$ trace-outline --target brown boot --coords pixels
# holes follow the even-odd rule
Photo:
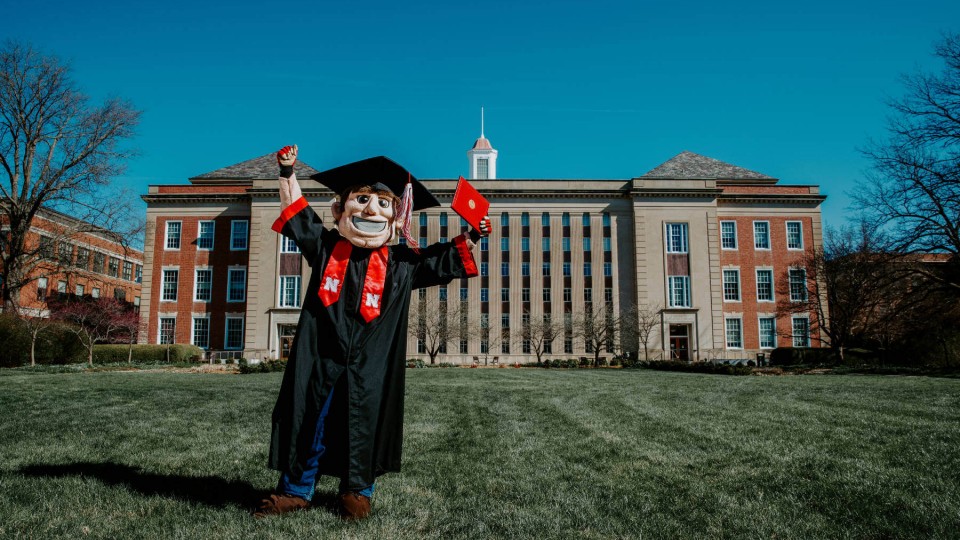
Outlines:
[[[349,521],[360,520],[369,516],[371,512],[371,499],[356,492],[349,492],[339,495],[340,509],[340,514],[342,518]]]
[[[279,515],[308,508],[310,504],[308,501],[300,497],[284,494],[272,494],[267,498],[262,500],[259,505],[253,516],[258,519],[274,515]]]

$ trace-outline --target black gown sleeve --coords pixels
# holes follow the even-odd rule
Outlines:
[[[319,216],[310,206],[303,196],[284,209],[280,216],[273,224],[272,230],[294,240],[307,262],[312,265],[319,253],[322,238],[327,232]]]
[[[478,276],[478,270],[472,252],[463,236],[459,235],[451,243],[437,243],[422,249],[419,254],[413,255],[414,266],[413,273],[413,288],[421,288],[445,284],[457,278]]]

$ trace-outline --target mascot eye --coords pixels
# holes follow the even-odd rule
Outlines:
[[[388,199],[379,199],[378,202],[380,207],[385,209],[390,207],[391,201]]]
[[[366,204],[368,203],[370,198],[369,195],[358,195],[356,200],[361,204]]]

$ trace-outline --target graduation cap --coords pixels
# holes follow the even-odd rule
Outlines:
[[[311,178],[328,187],[338,194],[353,186],[360,185],[368,185],[376,189],[388,191],[396,195],[401,200],[397,213],[397,217],[401,233],[409,245],[417,250],[417,243],[411,233],[412,212],[441,205],[439,201],[430,193],[428,189],[403,167],[385,156],[378,156],[347,164],[312,175]]]
[[[311,178],[330,188],[338,195],[351,186],[362,185],[368,185],[376,189],[388,191],[402,199],[409,182],[412,190],[412,210],[417,211],[437,206],[441,203],[431,194],[427,188],[399,164],[384,156],[378,156],[347,164],[312,175]]]

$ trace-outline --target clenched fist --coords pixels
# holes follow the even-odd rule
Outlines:
[[[286,146],[277,152],[277,158],[278,164],[282,167],[292,167],[295,163],[297,158],[298,148],[296,144],[292,146]]]

